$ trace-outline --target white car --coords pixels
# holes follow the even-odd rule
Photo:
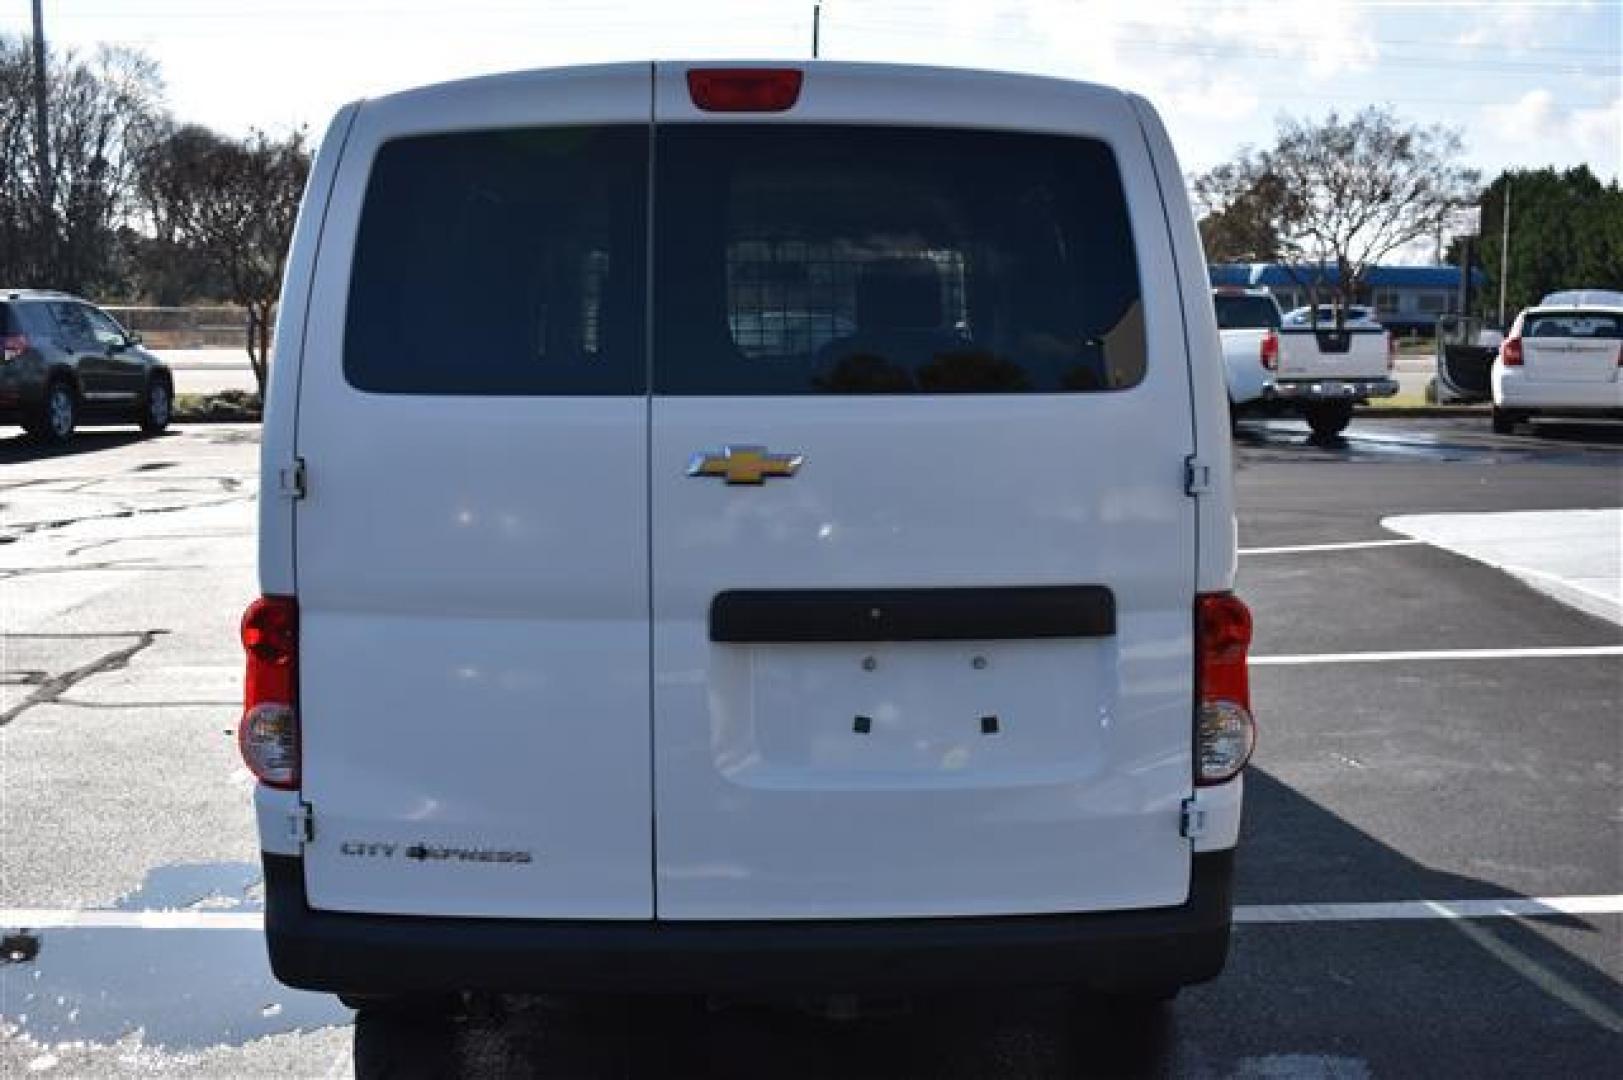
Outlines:
[[[1335,316],[1334,307],[1327,305],[1319,305],[1316,309],[1312,306],[1305,306],[1292,309],[1283,316],[1284,326],[1299,327],[1315,325],[1315,310],[1317,326],[1326,327],[1333,325]],[[1345,324],[1349,327],[1381,327],[1375,309],[1362,305],[1348,305],[1345,310]]]
[[[1121,91],[1049,78],[840,62],[731,67],[662,61],[521,73],[434,86],[345,106],[321,144],[290,254],[263,433],[258,599],[242,622],[249,667],[239,745],[255,777],[270,959],[282,981],[367,1002],[417,994],[548,991],[840,993],[993,982],[1066,984],[1156,998],[1219,973],[1226,956],[1243,775],[1254,737],[1245,667],[1251,617],[1233,593],[1236,526],[1223,371],[1199,240],[1167,133],[1148,102]],[[761,333],[776,321],[817,332]]]
[[[1596,289],[1579,289],[1558,291],[1548,294],[1541,299],[1538,307],[1623,307],[1623,291]]]
[[[1517,316],[1498,352],[1491,371],[1493,405],[1492,426],[1495,433],[1511,433],[1517,423],[1538,416],[1623,416],[1623,381],[1619,377],[1623,356],[1623,304],[1593,305],[1557,303],[1526,309]]]

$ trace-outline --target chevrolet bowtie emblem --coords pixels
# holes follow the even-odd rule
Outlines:
[[[688,476],[723,477],[728,484],[761,485],[767,477],[792,477],[803,462],[803,455],[773,453],[760,446],[726,446],[720,453],[704,452],[695,455],[687,470]]]

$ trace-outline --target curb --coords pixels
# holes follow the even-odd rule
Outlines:
[[[259,413],[240,412],[242,413],[197,414],[193,415],[177,414],[171,418],[171,423],[177,425],[191,425],[225,423],[239,424],[244,423],[262,423],[262,418]]]
[[[1360,407],[1355,410],[1355,416],[1378,418],[1406,418],[1491,417],[1492,407],[1487,405],[1436,406],[1435,405],[1410,407],[1382,406],[1370,406]]]

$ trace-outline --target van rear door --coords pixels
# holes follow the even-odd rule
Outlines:
[[[308,895],[315,908],[405,914],[531,917],[651,918],[645,283],[650,66],[645,64],[499,77],[409,93],[362,105],[350,133],[327,212],[307,325],[297,423],[297,452],[307,466],[307,495],[296,504],[296,575],[300,609],[303,796],[313,807],[314,835],[303,851]]]
[[[660,65],[656,83],[655,315],[651,447],[657,910],[666,919],[861,918],[1097,910],[1178,905],[1187,895],[1191,854],[1178,818],[1191,786],[1195,506],[1182,481],[1193,441],[1189,376],[1168,229],[1141,129],[1125,96],[1074,84],[978,74],[821,65],[808,69],[798,104],[782,114],[721,113],[696,107],[686,65]]]

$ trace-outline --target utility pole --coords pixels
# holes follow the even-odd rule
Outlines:
[[[820,22],[821,2],[816,2],[814,8],[812,34],[812,56],[815,60],[820,55]],[[40,0],[35,0],[36,7]]]
[[[42,207],[46,215],[50,215],[53,202],[53,187],[49,154],[48,115],[48,101],[46,75],[46,53],[43,29],[42,0],[32,0],[33,26],[34,89],[36,114],[36,127],[35,150]]]
[[[1511,206],[1511,183],[1508,174],[1505,179],[1504,198],[1502,217],[1502,232],[1499,283],[1499,326],[1502,331],[1506,326],[1506,313],[1508,246]]]
[[[1475,237],[1468,234],[1462,238],[1460,258],[1459,313],[1461,319],[1469,318],[1471,301],[1472,283],[1473,241]]]

